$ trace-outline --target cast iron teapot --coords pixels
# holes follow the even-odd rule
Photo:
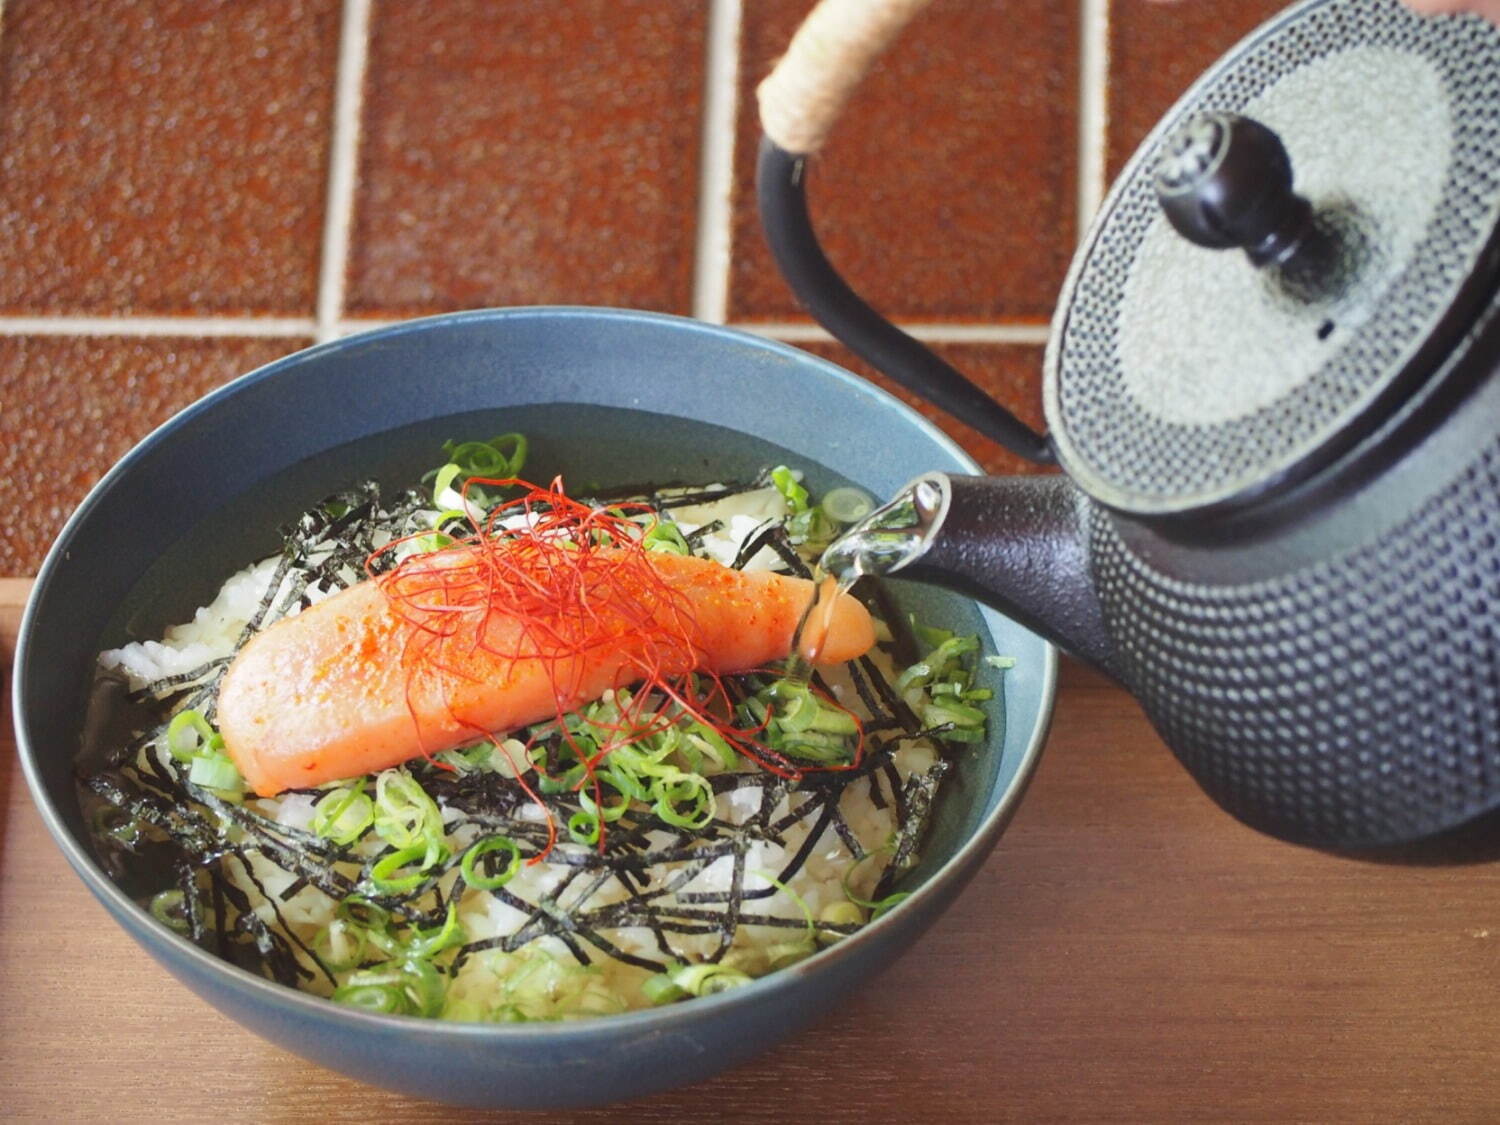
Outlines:
[[[760,92],[764,130],[758,186],[763,224],[779,265],[802,302],[832,333],[893,378],[1024,457],[1061,466],[1065,474],[1005,479],[927,474],[912,483],[862,530],[919,538],[899,576],[959,588],[1008,613],[1126,685],[1188,770],[1218,803],[1250,825],[1287,840],[1368,854],[1440,854],[1446,846],[1500,838],[1500,247],[1500,30],[1472,16],[1420,18],[1394,0],[1305,0],[1249,35],[1193,86],[1142,145],[1109,194],[1074,260],[1053,321],[1043,380],[1048,434],[1034,434],[929,350],[881,318],[832,270],[810,227],[803,189],[808,162],[864,69],[924,0],[824,0]]]

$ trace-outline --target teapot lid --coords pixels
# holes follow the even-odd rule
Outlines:
[[[1238,45],[1188,91],[1135,153],[1106,200],[1069,272],[1048,344],[1044,388],[1046,415],[1060,459],[1080,486],[1105,505],[1144,516],[1236,509],[1326,465],[1388,417],[1458,344],[1493,289],[1500,257],[1500,29],[1475,17],[1419,18],[1396,0],[1308,0],[1274,18]]]

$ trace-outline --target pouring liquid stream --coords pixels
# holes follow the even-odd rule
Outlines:
[[[889,501],[849,527],[829,544],[813,571],[814,594],[798,622],[783,679],[798,687],[809,683],[814,663],[827,637],[838,596],[849,592],[861,577],[891,575],[919,558],[926,550],[937,531],[945,498],[940,484],[933,478],[918,478]]]

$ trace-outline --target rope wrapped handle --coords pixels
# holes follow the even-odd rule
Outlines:
[[[763,231],[779,269],[806,310],[846,346],[901,385],[1023,458],[1042,464],[1056,463],[1048,436],[1033,431],[940,356],[882,316],[854,291],[828,260],[812,227],[806,199],[806,160],[823,145],[844,106],[881,53],[931,0],[821,0],[798,30],[787,52],[758,89],[763,132],[757,167],[757,196]]]
[[[783,152],[808,156],[821,148],[850,97],[874,63],[906,26],[932,0],[820,0],[793,37],[788,50],[757,90],[763,131]]]

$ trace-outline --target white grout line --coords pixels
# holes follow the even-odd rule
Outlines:
[[[316,336],[320,343],[340,335],[339,322],[344,310],[345,284],[353,212],[362,96],[369,43],[371,0],[344,0],[341,24],[329,164],[329,172],[316,309]]]
[[[712,0],[709,4],[701,142],[692,308],[695,318],[721,324],[727,316],[732,226],[732,198],[742,0]]]
[[[44,336],[203,337],[244,337],[289,338],[314,336],[319,328],[313,320],[302,318],[217,317],[88,316],[0,316],[0,336],[40,335]]]
[[[1107,119],[1109,28],[1109,0],[1080,0],[1080,61],[1077,216],[1079,239],[1083,237],[1102,201],[1106,184]]]
[[[219,317],[0,316],[0,336],[24,336],[211,337],[300,338],[331,339],[401,323],[399,318],[343,318],[329,326],[305,318]],[[904,331],[923,342],[1036,345],[1046,343],[1050,329],[1045,324],[912,322],[899,325]],[[834,338],[817,324],[790,322],[761,322],[730,325],[736,329],[787,342],[827,342]]]
[[[964,343],[1037,345],[1047,343],[1050,328],[1044,324],[1008,324],[1004,323],[960,324],[935,322],[931,323],[903,323],[898,325],[904,332],[921,341],[931,343]],[[814,324],[781,322],[732,324],[734,328],[790,343],[832,341],[833,337],[822,327]]]

